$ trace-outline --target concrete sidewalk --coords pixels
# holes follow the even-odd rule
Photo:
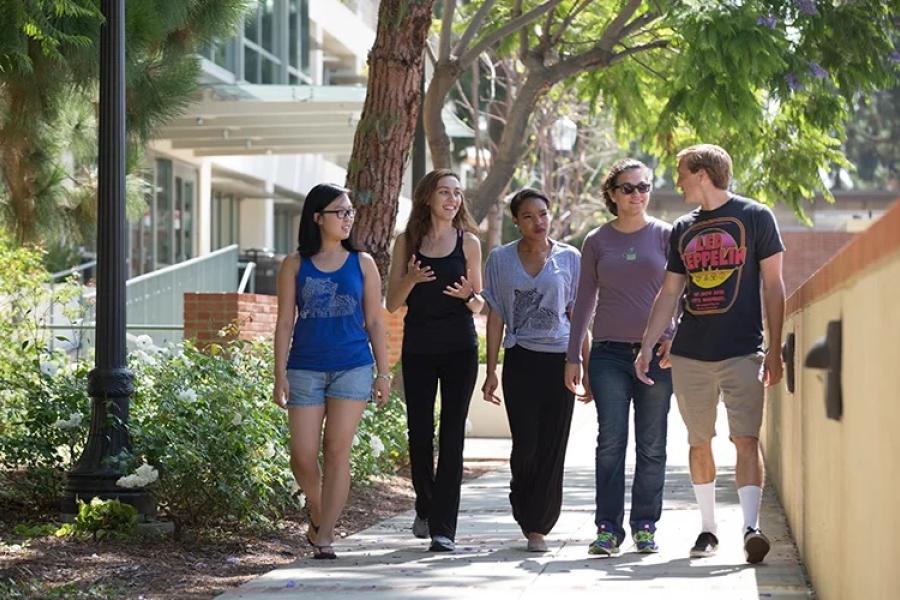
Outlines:
[[[763,499],[762,527],[772,541],[773,548],[764,564],[753,566],[744,563],[741,532],[742,519],[733,477],[734,451],[727,439],[727,424],[721,413],[714,446],[719,468],[717,499],[720,548],[716,557],[690,560],[686,557],[700,528],[688,472],[686,433],[676,408],[670,411],[667,478],[664,509],[657,536],[661,552],[652,556],[633,553],[630,539],[625,542],[622,555],[614,558],[590,558],[585,549],[595,535],[593,458],[596,432],[596,415],[592,404],[576,408],[567,456],[563,512],[548,540],[550,552],[543,554],[525,553],[525,540],[511,516],[507,497],[509,474],[505,468],[466,483],[463,488],[455,554],[426,553],[428,540],[415,539],[410,533],[413,512],[400,515],[337,543],[337,561],[316,561],[306,557],[256,579],[219,598],[277,599],[315,596],[319,598],[441,598],[542,599],[554,596],[591,598],[618,593],[623,598],[813,598],[776,496],[768,490]],[[508,458],[509,441],[467,440],[467,459]],[[628,458],[629,482],[635,459],[631,450]]]

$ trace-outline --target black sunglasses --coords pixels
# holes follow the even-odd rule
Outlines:
[[[357,210],[350,208],[352,209],[346,209],[324,210],[319,211],[320,214],[334,214],[341,219],[347,219],[354,218]]]
[[[642,182],[636,185],[629,183],[624,183],[613,186],[611,189],[615,189],[619,188],[624,194],[629,195],[636,191],[642,193],[646,193],[650,191],[652,187],[650,183],[646,182]]]

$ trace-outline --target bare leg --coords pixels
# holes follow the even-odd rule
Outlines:
[[[694,445],[690,446],[689,457],[689,461],[692,483],[697,484],[705,484],[714,481],[716,474],[716,469],[710,441],[698,445]]]
[[[735,436],[732,440],[736,447],[737,453],[736,476],[736,485],[739,489],[744,486],[750,485],[762,487],[763,483],[763,464],[757,438],[744,436]]]
[[[325,415],[325,406],[291,407],[288,412],[290,435],[291,468],[296,481],[305,494],[307,505],[311,520],[316,524],[320,523],[321,503],[321,485],[322,477],[318,459],[323,420]]]
[[[321,507],[318,543],[322,546],[329,546],[334,541],[334,527],[346,503],[350,485],[350,457],[352,440],[367,403],[359,401],[326,398],[326,416],[324,440],[324,475],[322,486]]]

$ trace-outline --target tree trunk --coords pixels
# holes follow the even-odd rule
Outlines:
[[[436,64],[434,73],[426,92],[423,107],[423,122],[434,168],[451,168],[450,140],[446,132],[442,117],[442,110],[451,89],[459,74],[457,63],[444,62]]]
[[[378,28],[375,43],[369,55],[368,89],[361,118],[355,133],[352,155],[348,165],[346,184],[351,191],[358,211],[355,229],[355,240],[359,247],[373,254],[384,281],[388,270],[390,245],[397,212],[397,203],[414,133],[421,100],[420,81],[424,65],[424,45],[431,23],[434,0],[382,0],[379,9]]]
[[[475,222],[481,222],[488,213],[492,205],[499,201],[519,164],[526,147],[523,142],[531,114],[538,99],[550,89],[550,82],[545,70],[541,67],[533,68],[527,79],[517,94],[510,109],[497,152],[492,158],[491,167],[485,179],[471,197],[471,208]]]
[[[24,124],[31,122],[32,117],[27,114],[24,98],[27,94],[11,85],[8,89],[7,121],[0,131],[0,139],[5,140],[0,155],[0,162],[3,180],[6,186],[16,242],[20,245],[35,241],[37,237],[36,202],[34,186],[36,178],[33,167],[34,163],[28,159],[34,152],[28,132],[23,129]]]

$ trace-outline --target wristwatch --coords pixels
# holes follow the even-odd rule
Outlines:
[[[390,381],[392,376],[388,373],[378,373],[375,377],[375,379],[385,379]]]

